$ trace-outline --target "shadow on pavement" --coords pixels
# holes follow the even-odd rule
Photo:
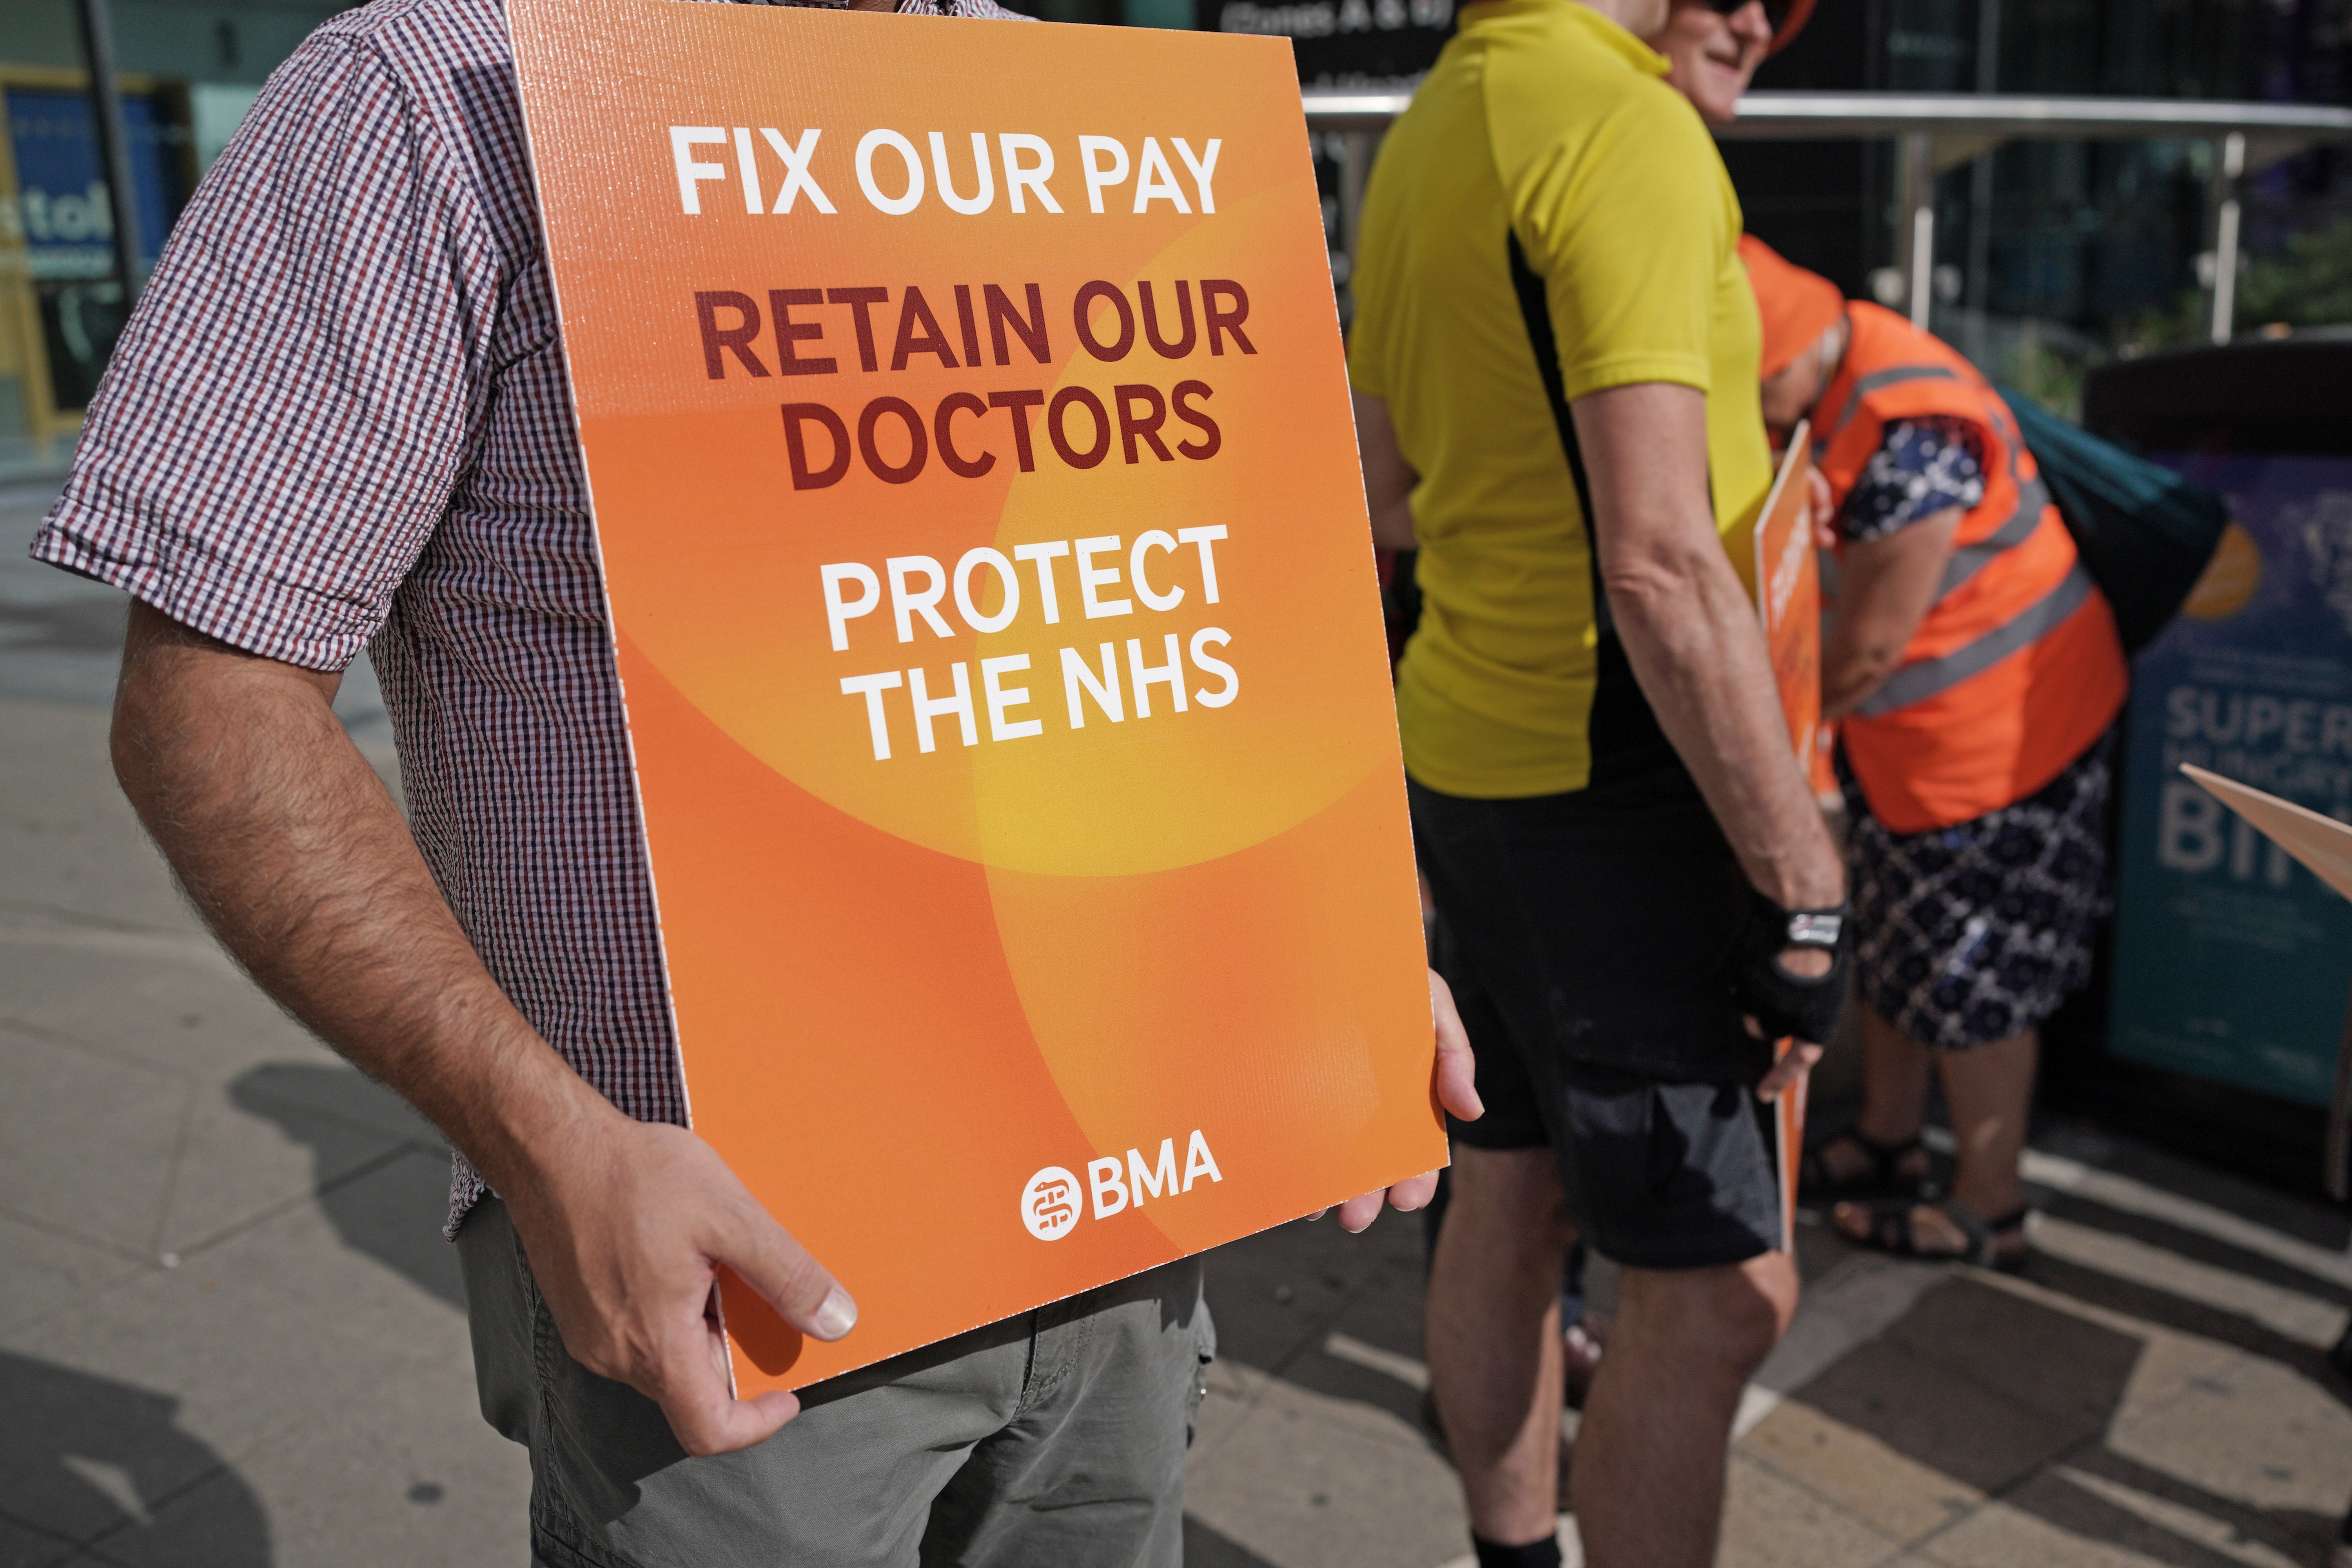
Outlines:
[[[205,1494],[200,1508],[207,1568],[268,1568],[273,1558],[268,1523],[254,1491],[210,1447],[176,1426],[178,1402],[170,1396],[0,1351],[0,1513],[58,1539],[61,1555],[68,1542],[94,1545],[133,1561],[179,1561],[186,1543],[154,1520],[167,1504],[202,1487]]]
[[[2119,1545],[2175,1568],[2219,1568],[2256,1559],[2243,1553],[2249,1543],[2289,1562],[2317,1561],[2336,1521],[2299,1509],[2253,1507],[2137,1463],[2109,1447],[2106,1440],[2139,1367],[2147,1341],[1963,1275],[1926,1298],[1880,1339],[1864,1343],[1794,1394],[1802,1404],[1900,1454],[2074,1535]],[[2032,1273],[2057,1289],[2077,1295],[2086,1274],[2037,1257]],[[2213,1521],[2226,1525],[2234,1554],[2200,1537]]]
[[[1183,1521],[1183,1539],[1182,1562],[1186,1568],[1272,1568],[1265,1561],[1188,1514]]]
[[[289,1140],[310,1148],[318,1180],[318,1203],[344,1246],[381,1263],[460,1311],[466,1306],[454,1248],[441,1236],[446,1193],[446,1156],[424,1124],[410,1118],[394,1095],[353,1068],[305,1062],[275,1062],[251,1068],[230,1082],[228,1097],[239,1110],[275,1124]],[[401,1121],[411,1121],[415,1136],[388,1160],[373,1160],[352,1169],[348,1140],[354,1129],[383,1136]]]

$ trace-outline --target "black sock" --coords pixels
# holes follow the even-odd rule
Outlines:
[[[1549,1537],[1522,1545],[1503,1545],[1480,1538],[1474,1532],[1471,1538],[1479,1568],[1561,1568],[1563,1557],[1556,1538]]]

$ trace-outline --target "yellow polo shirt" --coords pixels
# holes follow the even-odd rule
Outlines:
[[[1418,485],[1413,493],[1423,615],[1399,668],[1398,698],[1406,769],[1431,789],[1476,799],[1554,795],[1667,762],[1654,721],[1605,621],[1568,404],[1597,390],[1642,382],[1676,382],[1706,392],[1711,493],[1727,551],[1753,593],[1752,528],[1772,478],[1759,403],[1759,326],[1737,250],[1742,214],[1713,140],[1691,105],[1664,81],[1664,58],[1578,0],[1482,0],[1463,9],[1458,32],[1381,145],[1367,194],[1352,282],[1356,301],[1349,365],[1357,389],[1384,399]]]

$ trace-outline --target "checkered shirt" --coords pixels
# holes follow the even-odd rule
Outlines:
[[[374,0],[320,26],[277,72],[182,216],[92,404],[69,481],[33,546],[34,557],[112,584],[183,623],[254,654],[319,670],[339,670],[370,648],[396,737],[415,839],[462,927],[505,994],[583,1077],[633,1118],[684,1123],[685,1103],[610,635],[508,37],[497,0]],[[990,0],[904,0],[905,13],[1011,17]],[[450,1230],[486,1187],[460,1156],[453,1172]]]

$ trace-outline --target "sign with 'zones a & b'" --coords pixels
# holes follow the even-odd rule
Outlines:
[[[1373,566],[1318,198],[1288,49],[1276,39],[657,0],[509,0],[509,20],[608,592],[693,1126],[860,1302],[859,1328],[840,1344],[805,1343],[747,1289],[723,1288],[739,1381],[747,1389],[805,1384],[1246,1234],[1444,1163],[1420,927]]]

